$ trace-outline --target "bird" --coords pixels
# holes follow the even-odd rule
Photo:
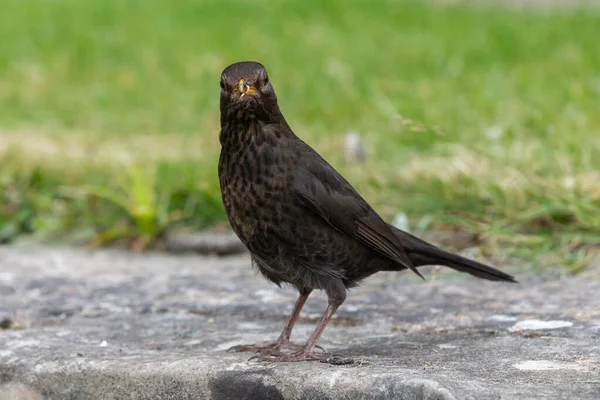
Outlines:
[[[223,70],[220,80],[220,152],[218,164],[218,175],[223,204],[232,229],[249,251],[252,263],[265,278],[277,285],[290,285],[296,288],[299,294],[290,317],[276,342],[264,345],[254,344],[235,346],[229,350],[255,352],[254,359],[260,362],[291,362],[325,360],[328,356],[317,343],[327,324],[346,298],[348,289],[355,287],[364,279],[380,271],[410,270],[423,278],[417,267],[428,265],[442,265],[486,280],[516,282],[514,277],[495,268],[444,250],[385,222],[382,218],[342,175],[311,147],[294,133],[281,112],[275,91],[264,66],[256,61],[243,61],[229,65]],[[292,330],[307,299],[314,290],[323,290],[327,297],[327,307],[305,345],[291,343]]]

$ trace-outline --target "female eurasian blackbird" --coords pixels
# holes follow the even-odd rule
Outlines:
[[[313,350],[329,319],[346,298],[346,291],[363,279],[379,271],[395,271],[409,269],[421,276],[416,267],[427,265],[443,265],[488,280],[515,282],[513,277],[494,268],[445,251],[386,223],[342,176],[314,150],[294,134],[279,109],[275,93],[264,66],[255,62],[240,62],[229,66],[222,72],[220,99],[221,124],[220,141],[222,146],[218,169],[223,202],[233,229],[251,253],[252,260],[264,277],[278,285],[285,283],[293,285],[300,293],[291,316],[277,342],[269,345],[245,345],[234,347],[235,351],[256,351],[260,361],[296,361],[322,359],[327,355]],[[307,298],[313,289],[324,289],[328,298],[328,306],[317,327],[304,346],[289,343],[292,328]],[[281,354],[282,349],[297,350],[290,354]]]

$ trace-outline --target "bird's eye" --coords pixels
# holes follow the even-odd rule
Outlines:
[[[223,89],[224,89],[225,85],[223,80],[221,80],[220,83],[220,88]]]
[[[264,79],[264,83],[266,86],[269,82],[269,80],[268,76],[265,75]]]

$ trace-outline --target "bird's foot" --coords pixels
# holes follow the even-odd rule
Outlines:
[[[296,352],[291,354],[270,354],[272,355],[264,354],[256,355],[250,358],[248,361],[266,362],[293,362],[327,360],[330,356],[329,354],[322,352],[306,351],[303,347],[302,350]]]
[[[281,354],[281,350],[288,348],[292,350],[296,350],[302,347],[302,346],[289,343],[284,343],[277,342],[269,344],[263,345],[258,345],[254,344],[250,345],[240,345],[232,347],[226,351],[231,352],[251,352],[258,353],[266,355],[274,355]]]
[[[274,356],[282,354],[282,350],[289,350],[299,352],[304,348],[304,345],[295,344],[290,342],[277,342],[269,344],[263,345],[258,345],[254,344],[250,345],[242,345],[234,346],[228,349],[227,352],[250,352],[259,353],[262,355],[267,355]],[[320,346],[315,347],[324,353],[324,349]]]

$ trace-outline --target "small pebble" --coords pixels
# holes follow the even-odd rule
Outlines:
[[[510,332],[514,332],[524,330],[547,330],[554,329],[565,328],[573,326],[573,323],[569,321],[553,320],[549,321],[535,320],[524,320],[518,322],[510,328],[508,329]]]

